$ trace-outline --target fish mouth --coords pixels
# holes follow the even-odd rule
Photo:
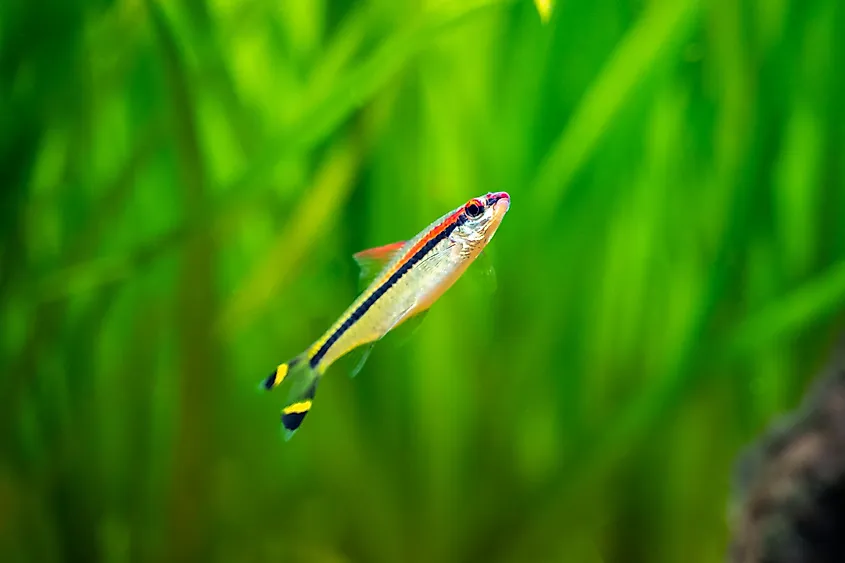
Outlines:
[[[495,192],[487,194],[486,199],[488,204],[493,206],[494,215],[500,218],[509,210],[510,198],[508,192]]]
[[[489,193],[486,197],[486,201],[488,205],[492,205],[491,214],[491,219],[487,229],[487,243],[492,238],[509,208],[510,198],[506,192]]]

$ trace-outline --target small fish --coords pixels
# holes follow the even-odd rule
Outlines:
[[[474,199],[439,218],[410,241],[403,241],[360,252],[354,256],[364,273],[378,271],[372,282],[331,327],[306,351],[287,362],[279,365],[261,384],[262,389],[270,390],[289,380],[292,386],[288,405],[282,411],[281,419],[289,439],[302,423],[311,408],[319,381],[330,365],[354,349],[366,346],[363,356],[353,374],[360,370],[372,345],[396,327],[411,318],[423,314],[466,270],[492,238],[509,208],[510,198],[506,192],[496,192]]]

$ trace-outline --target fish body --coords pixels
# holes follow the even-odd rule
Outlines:
[[[459,278],[492,238],[509,208],[510,198],[506,192],[495,192],[476,198],[439,218],[412,239],[357,253],[355,257],[364,271],[381,266],[380,271],[369,285],[328,330],[303,353],[288,362],[279,365],[261,384],[266,390],[273,389],[286,380],[293,380],[289,404],[282,410],[282,422],[289,436],[299,427],[312,405],[318,382],[330,365],[354,349],[372,344],[405,321],[427,310]]]

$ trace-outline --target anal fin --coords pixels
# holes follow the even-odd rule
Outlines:
[[[375,341],[359,347],[352,351],[350,355],[355,363],[349,374],[351,378],[356,377],[360,372],[365,364],[374,346],[376,341]]]

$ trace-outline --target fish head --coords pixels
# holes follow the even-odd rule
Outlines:
[[[455,231],[454,235],[461,242],[472,247],[482,249],[492,238],[509,208],[510,198],[506,192],[492,192],[480,197],[471,199],[462,208],[462,215],[463,221]]]

